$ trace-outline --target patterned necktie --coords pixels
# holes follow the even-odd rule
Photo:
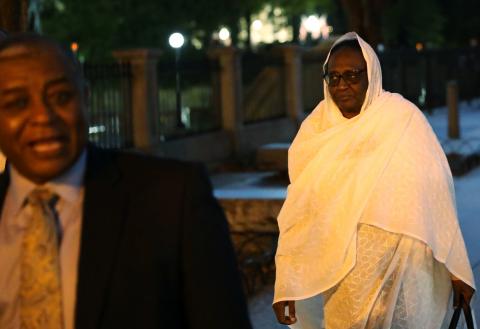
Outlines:
[[[20,300],[20,316],[22,329],[63,329],[63,319],[58,240],[55,206],[58,196],[45,189],[35,189],[27,198],[26,207],[30,207],[31,215],[22,242],[21,273],[19,296]]]

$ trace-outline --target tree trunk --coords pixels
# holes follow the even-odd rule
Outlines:
[[[238,36],[240,31],[238,22],[236,21],[232,21],[229,27],[231,34],[232,46],[238,46]]]
[[[22,32],[27,30],[28,26],[28,0],[0,0],[0,27],[10,32]]]
[[[251,17],[251,12],[249,11],[248,10],[245,16],[245,17],[247,28],[247,33],[246,48],[249,50],[251,50],[252,45],[251,34],[251,26],[252,22]]]
[[[341,3],[346,15],[348,26],[350,31],[354,31],[365,38],[365,33],[363,24],[364,20],[364,9],[361,1],[357,0],[341,0]]]
[[[375,48],[375,47],[384,40],[381,33],[381,18],[384,10],[390,1],[391,0],[340,0],[341,4],[346,14],[349,30],[352,30],[356,32],[370,44]]]
[[[296,14],[295,14],[290,17],[290,20],[293,32],[293,38],[292,42],[295,44],[297,44],[299,43],[299,39],[300,29],[301,19],[300,15]]]

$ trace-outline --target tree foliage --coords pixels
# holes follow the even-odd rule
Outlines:
[[[74,41],[79,43],[81,52],[89,59],[102,58],[108,56],[111,50],[136,47],[149,47],[169,49],[167,42],[168,35],[175,31],[180,31],[189,37],[190,41],[194,38],[208,46],[211,34],[221,26],[226,26],[230,29],[234,44],[241,28],[240,21],[248,22],[252,16],[267,4],[282,8],[288,19],[288,24],[294,28],[294,35],[298,35],[298,29],[301,15],[325,12],[329,14],[328,22],[334,26],[334,33],[340,34],[352,29],[358,32],[373,45],[381,42],[394,46],[406,45],[410,46],[419,41],[439,45],[446,44],[459,45],[480,37],[480,21],[477,17],[480,2],[476,0],[420,0],[253,0],[144,0],[140,2],[133,0],[43,0],[42,26],[44,32],[66,43]],[[8,4],[27,2],[27,0],[0,0],[0,19],[7,17],[5,9]]]
[[[89,58],[100,58],[108,56],[109,50],[125,48],[140,47],[168,48],[168,35],[175,31],[179,31],[188,36],[202,38],[208,35],[220,25],[228,22],[229,9],[223,0],[182,0],[168,1],[146,0],[140,2],[133,0],[45,0],[44,9],[42,16],[44,32],[66,42],[75,41],[79,43],[81,52]]]
[[[416,0],[397,0],[385,9],[382,22],[382,30],[385,42],[388,44],[396,46],[412,46],[419,42],[434,45],[441,45],[444,40],[442,32],[445,20],[441,14],[437,0],[424,0],[420,1]]]
[[[480,43],[480,20],[478,16],[480,12],[480,1],[476,0],[458,0],[454,1],[448,0],[439,0],[441,14],[445,17],[445,22],[442,34],[443,33],[446,45],[451,46],[460,46],[470,44],[474,42]]]

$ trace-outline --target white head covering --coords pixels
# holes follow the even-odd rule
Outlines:
[[[348,40],[357,40],[362,50],[362,54],[367,64],[367,73],[369,84],[365,97],[365,100],[360,111],[362,112],[371,105],[374,100],[380,96],[383,91],[382,88],[382,75],[380,63],[374,51],[369,44],[368,44],[354,32],[349,32],[336,40],[331,49],[338,45]],[[337,106],[334,102],[328,90],[328,85],[324,82],[324,90],[325,100],[330,108],[332,109],[331,116],[332,114],[331,120],[336,123],[349,120],[343,116]],[[324,63],[323,67],[325,73],[330,56],[330,50]]]
[[[291,183],[288,188],[287,198],[278,217],[280,235],[276,258],[277,269],[274,301],[306,299],[328,289],[340,281],[355,266],[357,223],[367,223],[389,231],[408,235],[426,243],[432,250],[435,258],[446,265],[450,272],[474,288],[473,277],[456,216],[453,182],[446,158],[429,124],[417,107],[397,94],[382,91],[380,63],[373,49],[355,33],[350,32],[340,38],[334,45],[345,40],[356,39],[359,43],[367,65],[369,85],[361,112],[351,119],[344,118],[332,99],[324,82],[325,98],[303,123],[289,151],[289,172]]]

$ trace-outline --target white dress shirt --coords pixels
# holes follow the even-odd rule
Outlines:
[[[0,329],[20,329],[20,314],[18,293],[20,282],[20,258],[22,238],[28,219],[22,206],[25,199],[31,191],[38,186],[21,175],[14,167],[10,164],[10,184],[8,188],[0,219]],[[86,151],[84,151],[78,160],[67,172],[42,186],[59,195],[59,200],[56,207],[58,213],[61,230],[60,260],[63,303],[64,329],[74,329],[74,323],[77,279],[77,272],[80,244],[83,199],[84,193],[83,181],[86,163]]]

